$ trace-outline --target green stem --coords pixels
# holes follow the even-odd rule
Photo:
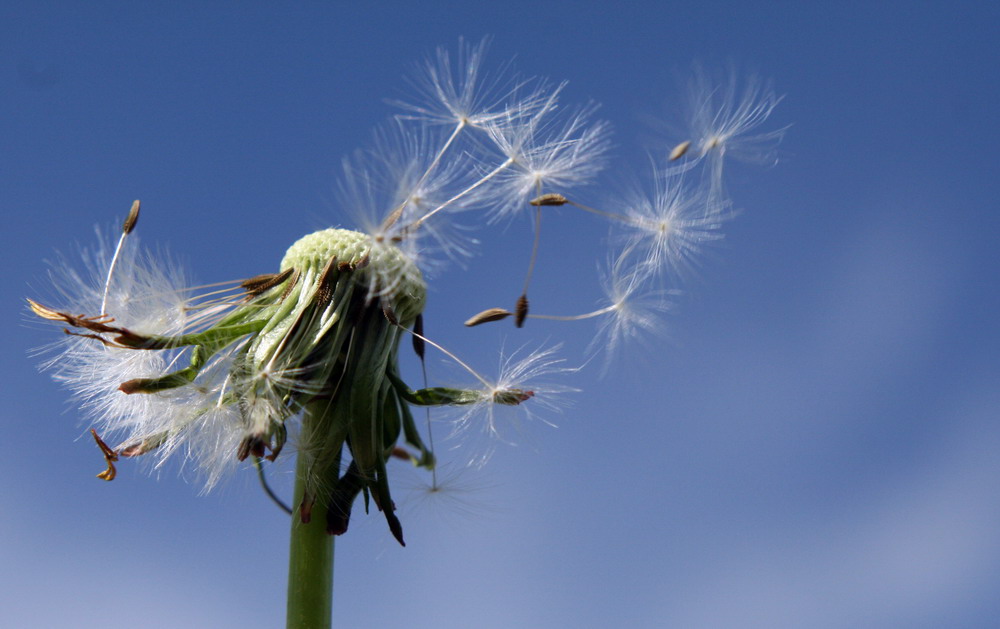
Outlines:
[[[286,625],[287,629],[327,629],[331,628],[333,582],[334,536],[326,532],[327,507],[326,500],[318,497],[311,510],[311,521],[303,525],[299,512],[305,491],[306,481],[310,465],[310,457],[299,454],[297,463],[291,530]],[[321,414],[310,412],[318,409],[311,405],[307,405],[303,421],[303,437],[309,434],[312,423],[321,423]]]

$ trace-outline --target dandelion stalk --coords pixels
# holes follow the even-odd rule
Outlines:
[[[295,510],[291,519],[286,625],[287,629],[322,629],[331,627],[333,584],[334,548],[335,536],[327,533],[327,505],[323,496],[317,496],[317,501],[311,508],[311,522],[302,522],[301,510],[305,497],[308,476],[311,472],[309,458],[298,456],[294,494]],[[305,409],[302,421],[304,438],[316,431],[321,418],[317,414],[327,406],[326,401],[309,403]]]

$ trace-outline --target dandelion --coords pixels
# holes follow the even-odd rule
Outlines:
[[[562,107],[564,84],[486,74],[481,67],[486,45],[460,44],[456,62],[442,49],[416,78],[417,98],[375,135],[374,148],[345,159],[339,193],[345,208],[357,213],[359,230],[328,228],[305,235],[289,247],[280,263],[259,275],[196,288],[167,255],[142,249],[135,235],[138,201],[115,239],[104,237],[78,261],[60,259],[49,273],[57,294],[50,300],[28,300],[32,313],[66,329],[42,366],[71,391],[94,424],[93,435],[106,467],[98,476],[111,481],[123,459],[153,460],[156,467],[178,458],[197,467],[209,489],[245,461],[253,464],[267,491],[292,517],[287,626],[330,626],[333,537],[347,532],[356,501],[380,511],[393,538],[405,544],[388,476],[400,458],[430,473],[434,493],[448,488],[438,481],[430,415],[422,432],[412,408],[453,407],[452,435],[467,446],[469,464],[485,465],[499,443],[512,443],[524,422],[548,423],[576,389],[568,383],[579,370],[560,355],[561,344],[500,354],[496,376],[490,379],[423,331],[428,272],[448,261],[468,261],[479,242],[455,218],[471,216],[470,226],[484,227],[527,208],[534,213],[534,242],[523,289],[512,308],[491,307],[465,321],[469,327],[511,318],[518,328],[531,319],[595,320],[599,327],[588,353],[604,348],[610,354],[661,329],[661,319],[669,304],[661,283],[692,268],[705,243],[718,239],[723,222],[733,215],[721,192],[722,156],[753,154],[781,133],[750,135],[780,100],[751,80],[737,102],[735,82],[720,91],[701,86],[692,139],[670,150],[668,166],[656,171],[652,193],[637,191],[613,199],[611,210],[599,209],[569,196],[571,190],[593,182],[608,160],[610,125],[595,119],[596,106]],[[542,215],[554,208],[579,209],[615,224],[625,245],[603,274],[604,299],[592,312],[567,316],[530,313],[527,291],[539,252]],[[424,359],[429,346],[475,378],[472,387],[430,386]],[[291,451],[296,456],[296,483],[289,506],[266,486],[266,466]],[[409,337],[423,368],[423,387],[413,388],[404,380],[399,347]],[[696,188],[686,174],[708,157],[709,173]],[[573,284],[586,280],[575,264],[566,275]]]
[[[184,444],[206,464],[225,461],[222,450],[230,449],[228,460],[276,458],[284,446],[289,419],[305,412],[298,461],[297,513],[304,524],[310,522],[317,505],[325,509],[326,532],[345,533],[354,497],[363,492],[373,498],[397,540],[403,544],[402,529],[395,515],[386,475],[386,462],[401,434],[420,453],[417,464],[433,468],[434,457],[421,440],[407,405],[471,404],[480,400],[477,393],[439,388],[428,394],[411,391],[398,376],[397,354],[401,332],[415,326],[424,304],[425,286],[412,261],[390,243],[378,242],[359,232],[329,228],[303,237],[288,250],[277,274],[242,281],[245,297],[210,303],[211,317],[197,316],[178,322],[171,334],[146,333],[125,326],[133,317],[77,315],[29,301],[35,315],[72,327],[72,343],[59,358],[59,376],[105,416],[112,430],[131,429],[115,452],[129,458],[158,450],[165,458]],[[178,288],[158,286],[160,279],[135,263],[114,277],[134,287],[136,278],[153,279],[158,292],[177,296]],[[532,397],[532,392],[497,389],[491,402],[513,406]],[[113,367],[96,380],[88,374],[93,366],[108,361]],[[120,291],[106,288],[112,307],[120,301]],[[184,301],[184,312],[198,311],[198,299]],[[343,450],[349,450],[350,463],[341,477]],[[153,357],[148,361],[131,361],[131,353]],[[219,477],[217,469],[209,470],[210,483]],[[189,359],[187,367],[178,367],[181,357]],[[121,405],[121,399],[147,402]]]
[[[168,455],[187,442],[204,462],[277,456],[284,444],[288,419],[309,407],[326,432],[323,440],[307,439],[299,459],[304,468],[301,506],[305,519],[316,501],[329,507],[331,479],[326,470],[340,468],[341,449],[346,445],[363,483],[383,508],[393,533],[402,542],[401,531],[391,512],[391,500],[384,477],[385,452],[401,431],[398,396],[389,384],[387,372],[394,372],[399,332],[385,321],[381,308],[391,308],[406,325],[412,325],[424,306],[424,284],[411,262],[389,246],[377,246],[361,233],[328,229],[303,238],[289,249],[277,275],[244,281],[245,295],[210,304],[207,317],[199,312],[197,300],[184,301],[184,311],[198,313],[157,334],[126,326],[143,321],[116,307],[124,296],[116,287],[108,290],[110,311],[123,313],[120,319],[113,315],[82,316],[30,302],[34,313],[79,331],[55,363],[58,377],[75,389],[104,417],[110,431],[126,430],[126,438],[118,449],[125,456],[138,456],[155,450]],[[178,295],[179,288],[159,286],[160,279],[139,264],[122,265],[116,282],[134,287],[140,278],[152,294]],[[395,403],[396,426],[373,430],[370,420]],[[106,364],[109,368],[94,382],[93,367]],[[148,303],[149,294],[127,300]],[[425,452],[423,444],[416,440],[411,445]],[[232,448],[226,458],[217,448]],[[219,475],[211,469],[210,480]]]

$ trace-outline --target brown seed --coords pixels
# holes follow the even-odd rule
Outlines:
[[[512,315],[513,313],[505,309],[499,308],[490,308],[477,314],[465,321],[464,326],[471,327],[484,323],[498,321]]]
[[[133,443],[122,448],[118,452],[118,456],[129,458],[143,455],[156,449],[165,443],[169,435],[165,431],[147,438],[137,443]]]
[[[335,281],[337,276],[336,269],[336,256],[332,256],[326,264],[319,277],[315,299],[316,306],[321,309],[326,307],[333,298]]]
[[[528,314],[529,304],[526,294],[522,294],[517,301],[516,307],[515,324],[518,328],[522,327]]]
[[[78,315],[57,311],[28,298],[29,305],[34,314],[45,319],[65,323],[71,326],[85,329],[99,333],[115,333],[120,335],[114,341],[132,347],[154,348],[148,345],[147,339],[124,328],[108,325],[115,319],[107,315],[101,315],[90,317],[83,315]],[[106,343],[105,339],[91,335],[79,335],[94,338]],[[78,334],[66,331],[70,334]],[[163,347],[156,347],[157,350]]]
[[[294,288],[297,284],[300,278],[301,274],[299,270],[295,269],[280,298],[282,301],[289,296]]]
[[[127,235],[133,231],[136,225],[139,216],[140,204],[140,200],[135,200],[132,205],[129,213],[123,225],[123,233]]]
[[[686,141],[682,142],[673,148],[669,156],[669,161],[674,161],[686,154],[689,149],[691,145],[691,140]]]
[[[252,277],[241,282],[240,286],[245,289],[249,296],[256,296],[261,294],[272,288],[281,284],[291,276],[294,270],[290,268],[278,274],[264,274]]]
[[[414,458],[408,451],[403,448],[398,446],[394,446],[391,451],[390,455],[395,458],[400,460],[409,461],[414,460]]]
[[[398,207],[386,217],[381,226],[381,231],[388,231],[399,219],[401,217],[406,206],[405,203]]]
[[[257,435],[251,435],[242,440],[237,449],[237,459],[242,462],[251,455],[257,458],[262,458],[266,452],[267,442]]]
[[[139,456],[145,453],[144,447],[144,443],[138,443],[126,447],[120,452],[121,456],[128,458]]]
[[[535,395],[534,391],[527,391],[519,389],[507,389],[498,391],[493,394],[493,399],[495,403],[512,406],[517,405],[530,399]]]
[[[66,321],[66,315],[45,306],[29,298],[26,298],[33,313],[42,318],[57,321]]]
[[[269,283],[275,276],[275,274],[260,274],[241,281],[240,286],[250,292],[255,290],[258,286]]]
[[[425,357],[425,346],[423,324],[423,314],[418,314],[414,322],[412,340],[414,350],[418,357],[423,361]]]
[[[123,393],[130,395],[139,392],[143,392],[143,385],[147,384],[147,379],[138,378],[136,379],[132,379],[121,383],[118,388]]]
[[[395,326],[399,326],[400,325],[396,316],[391,306],[387,303],[383,303],[382,308],[383,314],[390,323]]]
[[[548,193],[537,197],[529,201],[529,204],[536,207],[543,206],[561,206],[568,203],[568,199],[562,195],[557,193]]]

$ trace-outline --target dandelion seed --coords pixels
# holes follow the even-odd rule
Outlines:
[[[464,322],[464,326],[473,327],[483,323],[499,321],[515,314],[502,308],[490,308],[475,315]]]
[[[470,464],[477,466],[485,465],[493,454],[497,443],[513,443],[513,434],[520,432],[522,420],[538,420],[553,426],[550,421],[522,402],[530,399],[536,409],[542,409],[549,414],[559,412],[565,403],[564,396],[579,389],[555,381],[577,372],[579,368],[566,366],[566,360],[558,356],[561,345],[527,352],[522,348],[508,355],[501,353],[497,380],[487,380],[481,388],[474,390],[475,396],[462,414],[454,422],[452,438],[462,438],[469,453]]]
[[[663,329],[663,316],[670,308],[669,293],[661,290],[651,290],[647,287],[648,267],[632,265],[630,259],[631,252],[626,250],[618,256],[603,275],[602,284],[605,294],[606,314],[598,319],[598,332],[587,351],[603,349],[610,358],[604,362],[605,373],[611,363],[611,359],[625,344],[638,344],[661,334]]]
[[[506,76],[507,68],[502,68],[492,76],[483,74],[481,66],[489,45],[489,40],[485,39],[475,46],[460,39],[455,63],[447,48],[438,48],[435,57],[422,65],[411,80],[418,99],[411,103],[396,100],[390,102],[407,112],[396,117],[405,120],[412,120],[433,124],[481,127],[530,115],[545,103],[550,89],[544,82],[527,80],[518,81]]]
[[[566,197],[561,194],[555,193],[549,193],[547,194],[541,195],[529,201],[529,204],[533,206],[561,206],[569,202]]]
[[[706,191],[685,185],[684,175],[656,173],[652,193],[637,188],[625,197],[625,215],[628,219],[621,224],[626,231],[626,249],[634,249],[643,259],[642,264],[657,272],[667,271],[679,277],[696,268],[698,255],[706,244],[722,238],[721,229],[723,223],[733,215],[724,204],[713,200]]]
[[[766,132],[755,132],[765,122],[782,98],[776,95],[771,85],[753,76],[744,80],[741,86],[737,73],[731,69],[728,77],[717,83],[699,68],[689,87],[689,128],[699,157],[707,157],[710,161],[708,177],[711,197],[717,201],[723,197],[722,180],[724,161],[728,158],[757,163],[774,162],[775,148],[787,128]]]
[[[588,183],[604,168],[606,155],[610,147],[610,126],[605,122],[592,120],[597,107],[591,106],[556,116],[558,91],[554,91],[548,102],[530,116],[514,116],[500,123],[493,123],[486,130],[497,148],[512,165],[497,176],[494,185],[497,191],[498,201],[494,208],[493,220],[511,215],[527,205],[531,200],[539,197],[542,190],[549,188],[565,190]]]
[[[132,205],[129,213],[123,224],[122,232],[119,238],[118,243],[109,265],[101,305],[101,313],[106,312],[107,299],[114,270],[120,253],[126,238],[134,229],[137,223],[139,216],[140,204],[140,200],[135,200]]]
[[[351,208],[359,225],[375,242],[387,242],[401,249],[425,273],[439,270],[445,261],[461,261],[470,255],[476,241],[467,234],[469,230],[453,220],[450,215],[474,207],[480,201],[476,194],[467,194],[447,205],[448,217],[444,220],[428,221],[415,230],[414,224],[455,195],[455,191],[475,184],[474,173],[461,161],[448,160],[435,162],[436,145],[440,137],[426,129],[414,132],[395,123],[380,129],[376,135],[375,148],[344,160],[342,175],[339,180],[338,196],[344,207]]]
[[[674,161],[680,158],[685,155],[688,151],[692,143],[690,140],[682,142],[674,147],[670,153],[667,161]]]
[[[578,321],[595,318],[598,322],[598,331],[588,347],[588,354],[603,349],[609,358],[603,362],[602,372],[606,373],[616,352],[626,343],[645,340],[647,336],[659,334],[662,330],[662,315],[669,310],[669,293],[661,290],[650,290],[647,286],[652,269],[647,265],[636,266],[631,262],[632,251],[627,249],[617,256],[602,275],[602,284],[605,294],[604,304],[594,311],[576,315],[529,314],[528,318],[562,321]]]
[[[518,328],[522,327],[529,312],[529,303],[526,294],[522,294],[518,299],[516,303],[515,314],[515,324]]]
[[[407,492],[401,508],[408,513],[423,515],[430,513],[442,523],[453,524],[456,517],[472,519],[492,512],[494,508],[485,497],[487,491],[494,487],[494,483],[483,479],[483,469],[462,465],[443,466],[435,482],[428,482],[421,477],[409,476],[403,479],[403,487]]]

